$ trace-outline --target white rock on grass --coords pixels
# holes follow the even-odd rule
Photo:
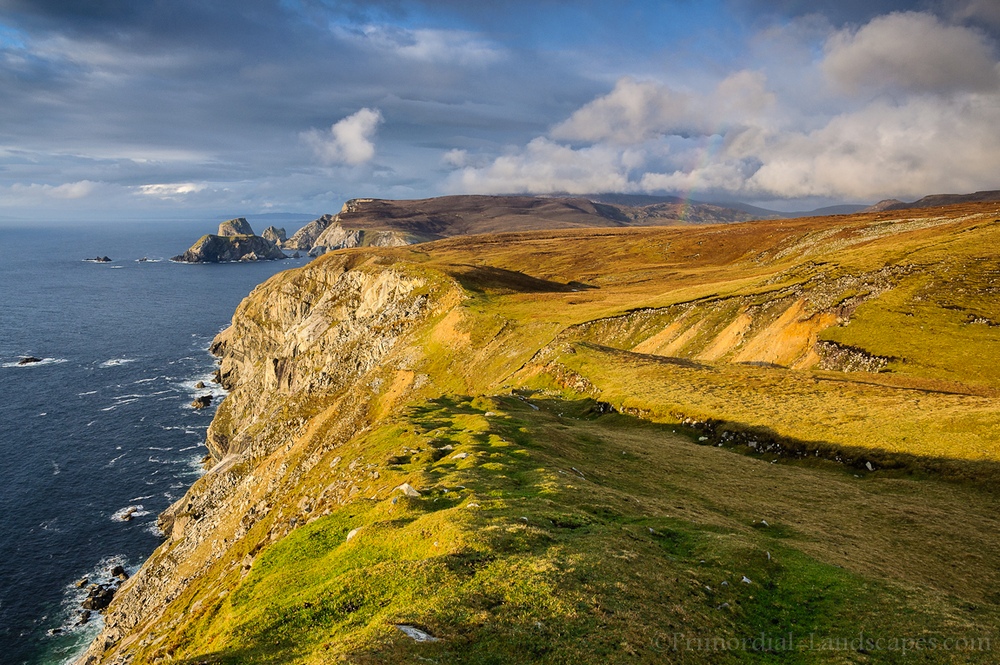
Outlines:
[[[346,537],[346,541],[349,541],[357,535],[361,529],[361,527],[360,527],[353,529],[348,533]]]
[[[439,641],[439,638],[435,637],[424,631],[413,626],[402,624],[397,624],[396,626],[399,630],[412,639],[417,642],[434,642]]]
[[[396,488],[402,492],[409,497],[417,497],[421,496],[420,492],[407,483],[404,483]]]

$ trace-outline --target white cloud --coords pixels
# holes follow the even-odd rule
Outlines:
[[[638,81],[630,77],[621,78],[610,93],[587,104],[553,129],[550,134],[553,138],[576,142],[606,141],[621,144],[633,144],[668,135],[690,136],[716,134],[728,127],[762,122],[775,103],[774,95],[767,91],[765,78],[760,72],[740,71],[723,80],[710,95],[702,95],[676,90],[654,81]]]
[[[154,184],[142,185],[137,188],[138,193],[142,195],[164,199],[174,199],[188,194],[200,192],[206,189],[206,185],[197,183],[175,183],[173,184]]]
[[[371,160],[375,154],[375,147],[372,141],[378,126],[384,119],[379,109],[363,108],[355,113],[335,123],[327,133],[314,129],[300,135],[322,161],[329,164],[342,163],[350,165],[357,165]]]
[[[498,194],[505,193],[559,192],[586,193],[610,191],[625,192],[634,187],[629,183],[625,161],[630,153],[610,146],[598,145],[580,149],[575,149],[561,145],[541,136],[531,141],[525,148],[500,157],[484,168],[467,167],[453,174],[447,185],[448,190]]]
[[[1000,158],[1000,90],[952,91],[945,95],[927,94],[926,86],[941,73],[918,68],[900,75],[901,86],[896,97],[880,96],[867,102],[830,93],[831,112],[825,116],[787,110],[796,103],[815,104],[792,97],[778,98],[761,72],[737,72],[706,94],[680,92],[655,82],[622,78],[609,93],[581,107],[545,137],[538,137],[520,149],[511,149],[485,166],[478,164],[468,155],[448,182],[450,191],[516,192],[669,192],[696,191],[734,195],[754,200],[819,197],[871,201],[891,196],[916,198],[934,192],[963,192],[997,187]],[[993,71],[997,64],[991,60],[984,69]],[[923,63],[941,61],[928,56]]]
[[[11,199],[26,201],[52,199],[81,199],[87,197],[104,184],[87,180],[82,180],[58,185],[54,185],[35,183],[16,183],[10,186],[7,194]]]
[[[827,42],[823,68],[829,79],[846,92],[853,93],[866,90],[897,90],[938,93],[960,90],[996,90],[1000,80],[992,49],[984,34],[966,27],[946,24],[930,13],[904,12],[878,17],[857,30],[843,30],[832,35]]]

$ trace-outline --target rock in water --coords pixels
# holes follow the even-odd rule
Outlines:
[[[83,609],[100,611],[107,608],[114,596],[116,590],[114,587],[97,585],[96,588],[91,589],[89,594],[82,604]]]
[[[18,361],[17,365],[25,365],[37,363],[42,361],[43,359],[32,356],[24,356]]]
[[[203,395],[196,397],[191,404],[192,407],[199,410],[207,407],[211,405],[212,401],[212,394]]]
[[[289,258],[272,242],[259,236],[249,235],[213,235],[209,234],[202,237],[183,254],[173,257],[172,261],[195,263],[213,263],[258,260],[277,260]]]
[[[245,218],[240,217],[228,220],[219,224],[218,236],[228,237],[246,235],[251,236],[255,235],[253,229]]]
[[[195,385],[196,390],[197,389],[203,389],[206,387],[204,382],[202,381],[198,381]]]
[[[285,229],[272,226],[270,226],[262,232],[261,237],[269,240],[279,246],[286,241],[287,238]]]

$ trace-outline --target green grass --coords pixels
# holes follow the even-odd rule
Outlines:
[[[263,551],[250,570],[214,608],[186,624],[165,650],[184,663],[352,662],[361,663],[517,663],[640,662],[731,663],[951,662],[939,652],[905,656],[888,650],[863,653],[803,649],[806,640],[849,639],[863,633],[874,638],[988,635],[997,625],[996,606],[969,610],[971,586],[993,581],[993,571],[964,571],[960,588],[933,566],[896,557],[914,541],[941,542],[934,523],[913,525],[913,532],[864,561],[850,562],[837,551],[886,528],[906,506],[931,506],[945,519],[975,492],[933,483],[929,496],[902,496],[894,481],[862,481],[828,470],[781,467],[697,445],[671,429],[619,414],[599,415],[592,400],[503,396],[492,398],[442,398],[416,406],[401,417],[357,439],[339,455],[375,465],[380,478],[357,499],[300,528]],[[780,515],[782,501],[821,482],[828,491],[794,515]],[[394,627],[413,624],[441,640],[417,644]],[[422,493],[414,499],[392,489],[407,481]],[[863,524],[850,514],[860,502],[868,507]],[[799,645],[788,651],[777,641],[791,634]],[[969,652],[969,662],[991,662],[987,653]]]

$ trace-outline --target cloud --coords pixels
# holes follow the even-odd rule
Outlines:
[[[8,196],[12,199],[33,200],[56,199],[72,200],[86,198],[104,184],[87,180],[79,181],[57,185],[34,183],[27,184],[17,183],[11,186],[8,191]]]
[[[591,193],[597,191],[664,193],[690,192],[755,200],[822,198],[836,200],[872,201],[888,197],[915,198],[934,192],[963,192],[997,187],[996,173],[1000,172],[1000,90],[996,84],[998,66],[987,38],[976,30],[948,25],[930,15],[907,13],[878,17],[855,31],[829,31],[821,57],[795,71],[804,80],[818,72],[827,72],[828,88],[810,86],[801,94],[793,82],[782,81],[780,94],[761,71],[737,71],[706,92],[683,90],[660,82],[623,76],[610,91],[581,106],[550,131],[519,148],[510,148],[487,165],[475,164],[470,156],[456,167],[448,183],[451,191]],[[854,94],[862,89],[889,92],[866,98]]]
[[[775,103],[774,95],[765,89],[765,77],[759,72],[739,71],[720,82],[711,95],[701,95],[677,90],[654,81],[638,81],[630,77],[621,78],[610,93],[587,104],[553,128],[550,134],[552,138],[576,142],[590,142],[605,141],[628,145],[667,135],[690,136],[715,134],[730,126],[742,125],[755,120],[760,122]]]
[[[1000,80],[992,48],[984,34],[966,27],[946,24],[936,17],[928,13],[904,12],[878,17],[857,30],[842,30],[831,36],[827,43],[823,69],[829,78],[844,91],[854,93],[866,90],[897,90],[930,93],[995,90]]]
[[[138,186],[137,190],[140,195],[153,197],[163,199],[175,199],[188,194],[197,193],[206,189],[206,185],[198,183],[176,183],[174,184],[150,184]]]
[[[323,162],[330,164],[341,163],[351,165],[358,165],[371,160],[375,154],[375,147],[372,141],[378,126],[384,121],[380,110],[365,107],[333,124],[329,132],[323,132],[314,129],[302,134],[303,139]]]

